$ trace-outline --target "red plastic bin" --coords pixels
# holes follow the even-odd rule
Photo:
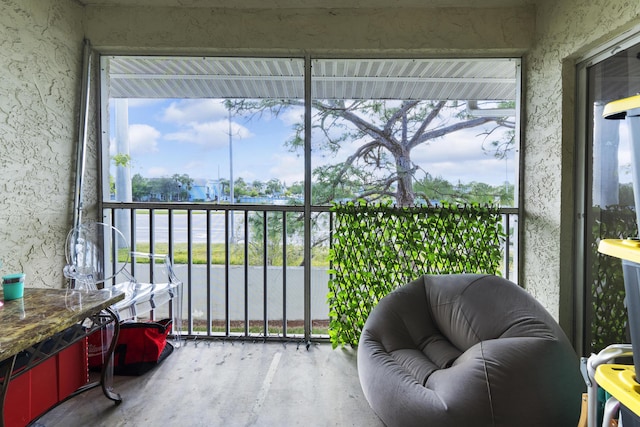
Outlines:
[[[65,399],[79,388],[87,384],[89,379],[88,368],[87,342],[85,338],[31,369],[20,374],[9,383],[4,405],[5,427],[20,427],[25,426]]]

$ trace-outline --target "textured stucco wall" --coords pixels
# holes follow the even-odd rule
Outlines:
[[[257,52],[264,53],[276,51],[298,53],[308,51],[314,53],[328,52],[337,53],[371,52],[377,54],[405,54],[414,52],[496,54],[520,54],[530,47],[534,29],[534,8],[507,9],[459,9],[455,8],[435,9],[406,9],[400,8],[378,9],[260,9],[151,8],[147,7],[129,8],[87,7],[87,36],[95,47],[123,52],[131,51],[206,52],[229,51],[233,53]]]
[[[0,83],[0,258],[4,265],[0,270],[4,274],[21,271],[27,272],[27,286],[59,287],[63,284],[61,270],[64,264],[64,241],[72,219],[74,155],[76,136],[77,109],[83,33],[82,24],[82,8],[72,0],[0,0],[0,69],[3,70]]]
[[[526,87],[526,114],[524,155],[524,226],[522,284],[556,316],[566,330],[571,330],[573,295],[573,261],[572,256],[574,205],[575,90],[576,58],[639,23],[640,2],[623,0],[565,0],[544,2],[537,10],[536,40],[533,50],[525,57]]]

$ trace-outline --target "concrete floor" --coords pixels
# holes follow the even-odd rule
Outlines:
[[[123,402],[118,406],[103,396],[99,387],[79,395],[55,408],[40,418],[35,425],[51,427],[98,426],[145,426],[215,427],[254,426],[279,427],[298,426],[313,427],[336,426],[373,427],[384,426],[368,405],[359,384],[356,363],[356,351],[349,348],[333,350],[330,344],[311,344],[309,349],[296,343],[273,343],[232,341],[191,341],[175,351],[157,368],[139,377],[114,376],[114,390],[123,396]]]

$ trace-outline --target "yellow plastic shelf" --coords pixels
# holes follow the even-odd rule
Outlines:
[[[626,260],[638,263],[640,263],[640,240],[634,239],[605,239],[600,241],[598,248],[598,251],[603,254]]]
[[[630,97],[610,102],[611,103],[606,104],[603,110],[603,117],[606,119],[625,119],[629,110],[632,110],[640,108],[640,95],[636,95],[631,97]]]
[[[609,364],[598,365],[595,374],[595,379],[598,385],[609,393],[635,414],[640,416],[640,385],[635,380],[635,370],[633,365]]]

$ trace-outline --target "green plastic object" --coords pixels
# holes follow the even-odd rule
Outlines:
[[[24,292],[24,285],[25,273],[17,273],[3,276],[3,280],[2,283],[4,295],[4,300],[6,301],[23,298]]]

